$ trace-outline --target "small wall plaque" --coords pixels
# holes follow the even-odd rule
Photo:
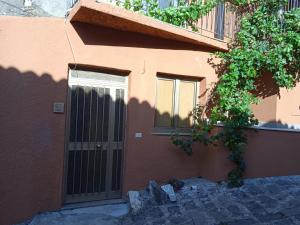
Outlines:
[[[64,113],[64,103],[62,102],[54,102],[53,107],[53,112],[56,113]]]
[[[140,133],[135,133],[135,138],[142,138],[142,133],[138,132]]]

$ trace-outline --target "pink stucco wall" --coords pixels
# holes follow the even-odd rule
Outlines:
[[[0,224],[4,225],[19,222],[28,218],[33,214],[41,211],[57,209],[61,205],[64,137],[65,114],[52,114],[52,103],[57,101],[65,102],[67,85],[66,75],[68,70],[67,62],[71,60],[71,54],[66,44],[67,40],[63,32],[64,24],[62,20],[46,19],[1,17],[0,44],[0,77],[1,89],[0,100],[1,104],[0,117],[1,128],[0,133],[0,190],[2,194],[0,198]]]
[[[283,124],[296,124],[300,125],[300,97],[299,99],[300,93],[300,84],[298,83],[294,88],[289,90],[285,89],[280,89],[281,96],[277,96],[277,102],[278,104],[277,109],[276,120],[279,121]]]
[[[107,68],[129,71],[128,104],[128,115],[126,125],[126,136],[123,185],[124,194],[129,189],[143,188],[151,178],[163,183],[172,176],[180,178],[195,176],[201,176],[214,180],[224,179],[232,164],[226,158],[228,153],[220,146],[216,148],[196,146],[194,157],[189,157],[172,145],[169,136],[155,135],[153,131],[156,74],[159,72],[199,78],[203,92],[216,81],[216,74],[207,61],[210,54],[213,50],[203,46],[189,44],[132,33],[128,33],[97,26],[79,23],[70,24],[61,19],[0,17],[0,79],[1,89],[0,100],[1,104],[0,117],[0,190],[2,194],[0,198],[0,224],[5,225],[22,221],[39,212],[59,209],[63,203],[63,173],[66,114],[54,114],[52,110],[53,102],[66,102],[67,92],[68,66],[78,64],[82,67]],[[300,154],[296,147],[300,144],[300,133],[265,131],[254,133],[249,129],[250,140],[246,157],[248,164],[247,177],[300,174],[299,160]],[[142,139],[133,138],[136,132],[144,133]]]

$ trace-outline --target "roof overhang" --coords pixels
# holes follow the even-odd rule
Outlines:
[[[190,43],[197,45],[208,46],[220,50],[227,50],[227,43],[223,41],[207,37],[195,32],[185,29],[142,15],[108,3],[98,2],[95,0],[80,0],[71,11],[68,18],[71,22],[81,22],[118,29],[119,30],[135,32],[157,37]]]

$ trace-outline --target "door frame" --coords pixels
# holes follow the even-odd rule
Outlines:
[[[125,149],[127,141],[127,125],[126,127],[127,121],[127,115],[128,93],[128,76],[115,73],[109,73],[107,72],[103,73],[99,71],[92,71],[108,75],[113,75],[123,77],[125,77],[125,81],[123,84],[119,82],[110,81],[106,82],[107,81],[85,78],[75,78],[71,76],[72,71],[77,70],[69,68],[68,72],[67,93],[66,107],[65,128],[65,133],[64,154],[63,165],[62,198],[62,205],[72,203],[74,202],[67,202],[67,186],[68,164],[69,143],[70,127],[70,123],[71,101],[71,85],[77,85],[95,87],[103,87],[103,88],[107,87],[120,88],[124,89],[124,119],[123,124],[124,122],[123,135],[123,144],[121,165],[120,184],[120,193],[122,198],[123,192],[123,179],[125,155]],[[110,199],[96,200],[88,200],[82,201],[77,203],[96,201],[104,201]],[[115,90],[113,95],[111,95],[111,101],[116,101]],[[84,68],[78,70],[84,71]],[[112,192],[111,189],[107,191]],[[85,71],[90,71],[89,69]]]

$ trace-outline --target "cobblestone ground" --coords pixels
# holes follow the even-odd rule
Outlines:
[[[139,214],[129,214],[120,221],[120,225],[169,225],[173,224],[188,225],[289,225],[300,225],[300,176],[290,176],[288,177],[277,177],[254,179],[245,180],[245,184],[240,188],[230,189],[226,187],[226,184],[218,184],[206,181],[202,179],[191,179],[186,181],[186,185],[184,189],[176,193],[178,202],[158,205],[153,202],[147,202]]]

